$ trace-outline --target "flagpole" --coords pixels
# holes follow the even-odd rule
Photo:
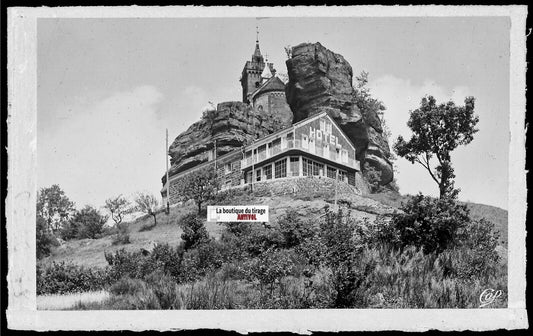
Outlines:
[[[166,130],[166,152],[165,156],[166,162],[166,183],[167,189],[166,193],[167,197],[166,202],[166,214],[168,215],[170,210],[169,209],[169,201],[170,197],[169,188],[170,183],[169,178],[168,158],[169,151],[168,150],[168,127]]]

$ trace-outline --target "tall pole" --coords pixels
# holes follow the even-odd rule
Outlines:
[[[168,127],[166,130],[166,152],[165,156],[166,162],[166,186],[167,188],[166,193],[167,197],[166,204],[166,213],[168,216],[169,212],[169,201],[170,197],[169,188],[170,184],[169,177],[168,158],[169,151],[168,150]]]
[[[336,169],[335,186],[335,200],[334,198],[335,211],[337,211],[337,197],[338,181],[338,177],[339,173],[338,169]]]
[[[215,163],[214,161],[214,163],[215,175],[217,171],[217,141],[215,138],[214,143],[214,152],[213,154]]]

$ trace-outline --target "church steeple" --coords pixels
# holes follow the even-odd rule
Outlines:
[[[243,94],[243,102],[248,102],[248,96],[258,88],[261,84],[263,80],[262,75],[263,74],[267,76],[269,71],[271,77],[275,72],[274,68],[272,63],[266,63],[260,49],[259,42],[259,31],[256,25],[256,40],[255,49],[251,61],[247,61],[243,69],[240,81],[242,86]],[[269,68],[265,74],[264,72],[265,68]]]
[[[254,53],[252,57],[252,61],[257,61],[255,62],[262,63],[263,61],[263,57],[260,50],[259,43],[259,37],[258,39],[259,33],[258,26],[256,26],[256,43]]]

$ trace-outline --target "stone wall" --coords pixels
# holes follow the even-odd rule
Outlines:
[[[315,195],[320,189],[324,191],[323,199],[333,198],[337,186],[338,197],[344,194],[356,194],[361,195],[361,191],[356,187],[350,185],[344,182],[339,181],[335,187],[335,180],[333,179],[322,176],[314,176],[312,177],[290,177],[278,180],[271,180],[253,183],[253,188],[254,192],[257,196],[284,195],[300,195],[298,196]]]

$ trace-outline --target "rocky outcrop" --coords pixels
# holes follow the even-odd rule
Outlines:
[[[290,125],[285,115],[267,115],[258,113],[249,105],[241,102],[233,101],[218,104],[216,110],[206,111],[200,121],[193,124],[176,138],[169,148],[169,154],[171,158],[171,167],[169,171],[170,176],[207,161],[216,141],[217,155],[220,156],[234,150],[255,139],[265,136]],[[161,182],[165,183],[166,179],[164,175]]]
[[[363,166],[366,161],[376,169],[382,172],[382,184],[386,184],[392,181],[393,177],[392,165],[388,160],[390,153],[389,146],[376,111],[368,110],[362,111],[357,105],[356,93],[352,85],[353,74],[351,65],[340,55],[328,50],[319,43],[304,43],[292,48],[292,57],[286,61],[289,79],[286,88],[286,97],[294,116],[293,123],[326,111],[338,124],[355,145],[357,150],[356,156]]]

